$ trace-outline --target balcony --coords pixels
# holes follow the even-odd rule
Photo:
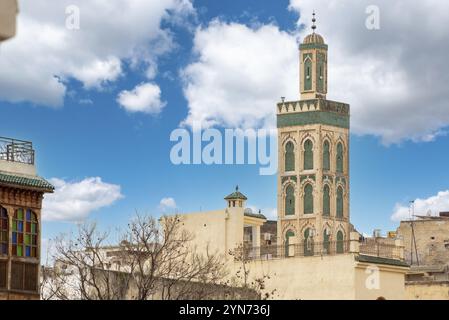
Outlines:
[[[355,237],[350,240],[321,242],[311,241],[304,243],[273,246],[270,245],[258,247],[245,246],[240,253],[239,259],[250,260],[264,260],[281,259],[295,257],[330,256],[339,254],[354,253],[367,258],[378,258],[382,259],[393,260],[404,263],[404,248],[400,243],[396,243],[395,240],[389,241],[382,241],[372,238],[360,240]]]
[[[25,141],[9,138],[4,137],[0,137],[0,160],[11,162],[21,163],[30,165],[34,165],[35,155],[34,148],[33,150],[32,142]]]

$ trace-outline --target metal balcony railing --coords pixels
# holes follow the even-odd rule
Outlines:
[[[371,256],[400,260],[405,260],[401,258],[401,251],[404,248],[399,247],[394,244],[394,240],[392,241],[386,241],[386,239],[379,240],[374,238],[368,238],[360,241],[359,250],[360,254]]]
[[[0,137],[0,160],[29,164],[33,165],[34,163],[35,153],[31,142],[25,141],[9,138],[4,137]]]
[[[245,260],[264,260],[279,259],[293,257],[299,257],[318,256],[342,254],[349,252],[349,241],[340,241],[318,242],[309,241],[306,243],[296,244],[274,245],[255,247],[246,246],[241,250],[239,259],[243,258]]]

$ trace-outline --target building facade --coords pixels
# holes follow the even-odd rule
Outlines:
[[[2,0],[0,3],[0,42],[12,38],[16,33],[16,16],[18,12],[18,5],[17,0]]]
[[[278,243],[306,243],[311,241],[328,243],[335,241],[346,241],[351,230],[349,208],[349,104],[326,100],[328,77],[328,47],[321,35],[315,33],[315,25],[313,25],[313,33],[305,37],[299,51],[300,67],[300,101],[283,101],[277,104],[278,150],[279,165],[278,186]]]
[[[410,271],[407,273],[405,286],[408,299],[432,299],[449,300],[449,214],[446,212],[441,212],[439,216],[417,216],[416,220],[401,221],[400,225],[397,231],[398,236],[402,238],[404,243],[405,257],[406,261],[411,265]]]
[[[6,138],[0,138],[0,299],[39,299],[39,284],[41,235],[41,214],[42,202],[44,194],[53,191],[53,186],[44,179],[37,175],[34,161],[35,155],[31,142],[22,141]]]

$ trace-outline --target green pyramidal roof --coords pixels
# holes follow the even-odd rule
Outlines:
[[[240,192],[238,187],[237,185],[235,192],[232,193],[224,198],[226,200],[239,199],[243,200],[247,200],[247,197]]]
[[[21,187],[28,187],[32,188],[39,189],[46,192],[53,192],[54,186],[52,185],[44,179],[38,176],[34,177],[28,177],[22,176],[6,173],[0,172],[0,185],[16,186]]]

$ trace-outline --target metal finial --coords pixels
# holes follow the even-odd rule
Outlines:
[[[313,31],[314,34],[316,29],[317,28],[315,24],[316,20],[315,15],[316,17],[315,12],[314,10],[312,16],[313,16],[312,21],[312,27],[311,27]]]
[[[236,189],[237,192],[239,190],[239,186],[237,184]]]

